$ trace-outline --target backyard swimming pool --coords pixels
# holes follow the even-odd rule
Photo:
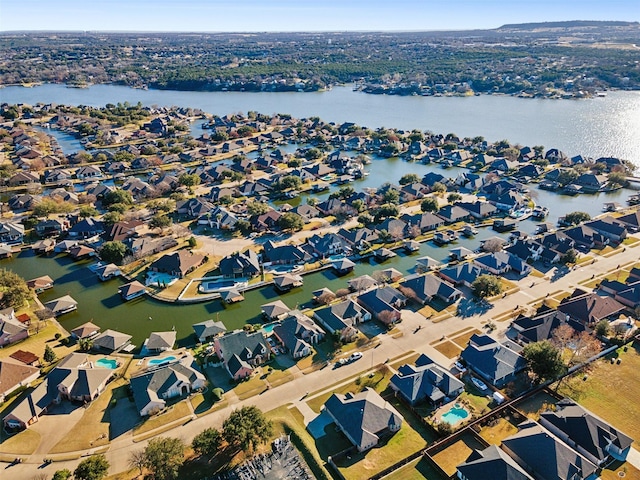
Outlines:
[[[118,367],[117,360],[114,359],[100,358],[95,363],[96,366],[109,369],[115,369]]]
[[[148,360],[148,365],[151,366],[156,366],[161,365],[172,362],[172,361],[176,360],[176,356],[167,356],[169,357],[157,358]]]
[[[451,425],[454,425],[459,422],[469,417],[469,412],[460,404],[456,403],[446,412],[441,416],[441,420]]]
[[[247,286],[248,282],[241,280],[240,281],[234,280],[216,280],[212,281],[205,281],[200,284],[198,288],[199,292],[204,293],[211,293],[232,290],[230,289],[236,288],[243,287]]]
[[[169,274],[160,272],[147,272],[147,276],[145,282],[146,286],[153,285],[159,287],[167,287],[171,285],[176,282],[178,278]]]

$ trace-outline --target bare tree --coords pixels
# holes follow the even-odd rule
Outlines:
[[[131,468],[135,468],[139,469],[139,473],[138,477],[143,476],[143,471],[147,464],[147,460],[144,449],[138,449],[130,452],[128,459],[128,464]]]

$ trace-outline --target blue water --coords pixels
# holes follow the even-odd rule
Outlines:
[[[264,325],[262,328],[263,331],[267,334],[271,334],[273,330],[274,326],[273,322],[272,324]]]
[[[148,365],[151,366],[155,366],[162,365],[173,361],[177,358],[173,356],[169,356],[167,357],[155,359],[151,359],[148,361]]]
[[[95,362],[96,366],[109,369],[116,369],[118,365],[117,364],[117,360],[113,359],[112,359],[103,358],[99,359]]]
[[[442,415],[441,420],[452,425],[453,425],[465,419],[469,416],[469,412],[463,408],[459,408],[454,406],[448,411]]]

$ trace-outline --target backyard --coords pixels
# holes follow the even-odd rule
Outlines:
[[[384,479],[388,480],[445,480],[445,478],[431,463],[428,459],[421,457],[409,463],[391,474]]]
[[[483,450],[485,447],[476,437],[469,433],[463,433],[459,440],[440,451],[432,455],[433,459],[438,466],[449,475],[453,475],[456,470],[456,466],[462,463],[467,459],[474,449]]]

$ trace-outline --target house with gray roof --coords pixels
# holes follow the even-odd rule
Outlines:
[[[499,447],[495,445],[491,445],[483,450],[474,450],[470,456],[461,464],[457,466],[456,475],[459,480],[535,480],[520,465]]]
[[[437,405],[454,399],[464,391],[464,383],[452,375],[449,371],[423,354],[416,360],[415,365],[404,364],[398,369],[398,373],[394,374],[390,381],[390,387],[412,406],[426,401],[433,405]]]
[[[324,331],[309,318],[298,311],[290,311],[287,317],[273,328],[273,333],[278,340],[282,343],[290,355],[295,359],[310,355],[312,352],[312,346],[320,342],[324,337]]]
[[[0,347],[3,347],[27,338],[29,336],[28,327],[20,322],[15,315],[14,309],[10,308],[11,309],[6,309],[0,312]]]
[[[24,225],[20,223],[14,222],[0,222],[0,243],[5,243],[9,245],[18,244],[23,243],[24,231]]]
[[[275,320],[284,318],[288,314],[291,309],[281,300],[276,300],[276,301],[265,304],[261,306],[261,309],[263,316],[270,320]]]
[[[118,351],[124,348],[129,344],[132,337],[127,334],[110,329],[107,329],[96,337],[93,341],[93,347],[95,350],[104,351],[109,353]]]
[[[453,285],[462,285],[470,287],[477,277],[484,273],[480,267],[471,263],[462,263],[451,267],[447,267],[437,270],[436,274]]]
[[[573,449],[544,427],[532,420],[528,420],[518,426],[519,431],[515,434],[502,440],[502,447],[517,463],[537,480],[598,480],[598,466],[583,455]]]
[[[237,252],[220,260],[219,268],[222,275],[228,278],[251,278],[259,275],[261,271],[261,267],[259,259],[256,253],[252,250],[249,249],[243,252]]]
[[[191,355],[185,355],[177,362],[163,365],[150,371],[144,372],[131,378],[130,383],[137,411],[142,416],[146,416],[162,410],[165,406],[167,400],[180,396],[185,396],[197,390],[204,388],[206,381],[205,377],[197,368],[195,361]]]
[[[177,333],[174,329],[170,331],[156,332],[151,332],[145,344],[146,349],[150,352],[157,353],[173,349],[176,339]]]
[[[77,302],[70,295],[66,295],[53,300],[48,302],[44,303],[44,307],[49,309],[57,316],[70,312],[77,309]]]
[[[399,431],[402,425],[403,418],[392,405],[387,402],[376,392],[370,388],[366,388],[363,392],[354,395],[350,393],[344,394],[334,393],[325,403],[322,408],[333,420],[338,428],[342,431],[353,445],[361,452],[376,446],[381,440],[390,436]]]
[[[352,341],[357,334],[356,324],[371,320],[371,314],[352,299],[346,300],[314,311],[314,317],[329,333],[338,335],[341,341]]]
[[[255,368],[265,363],[270,357],[271,352],[263,335],[262,332],[254,332],[250,333],[243,330],[238,330],[222,336],[214,338],[214,349],[218,358],[222,361],[230,376],[235,380],[239,380],[250,376],[253,372]]]
[[[517,374],[526,368],[526,361],[520,354],[493,339],[487,335],[482,335],[474,334],[470,339],[466,348],[462,351],[460,356],[471,369],[480,376],[498,388],[513,380]]]
[[[400,286],[406,295],[413,297],[419,302],[423,304],[427,304],[436,298],[446,303],[451,303],[455,302],[461,298],[462,292],[440,277],[432,274],[415,275],[400,283]]]
[[[600,466],[605,464],[612,460],[625,461],[634,440],[570,399],[565,398],[556,404],[555,410],[543,412],[540,416],[540,424],[546,428],[593,463]]]
[[[215,322],[211,319],[192,325],[195,335],[200,343],[210,342],[216,337],[222,334],[226,333],[227,329],[222,321]]]
[[[406,304],[407,298],[398,290],[389,286],[370,290],[358,296],[357,299],[358,303],[372,314],[372,316],[387,325],[397,322],[401,319],[401,313],[399,309],[403,308]]]

